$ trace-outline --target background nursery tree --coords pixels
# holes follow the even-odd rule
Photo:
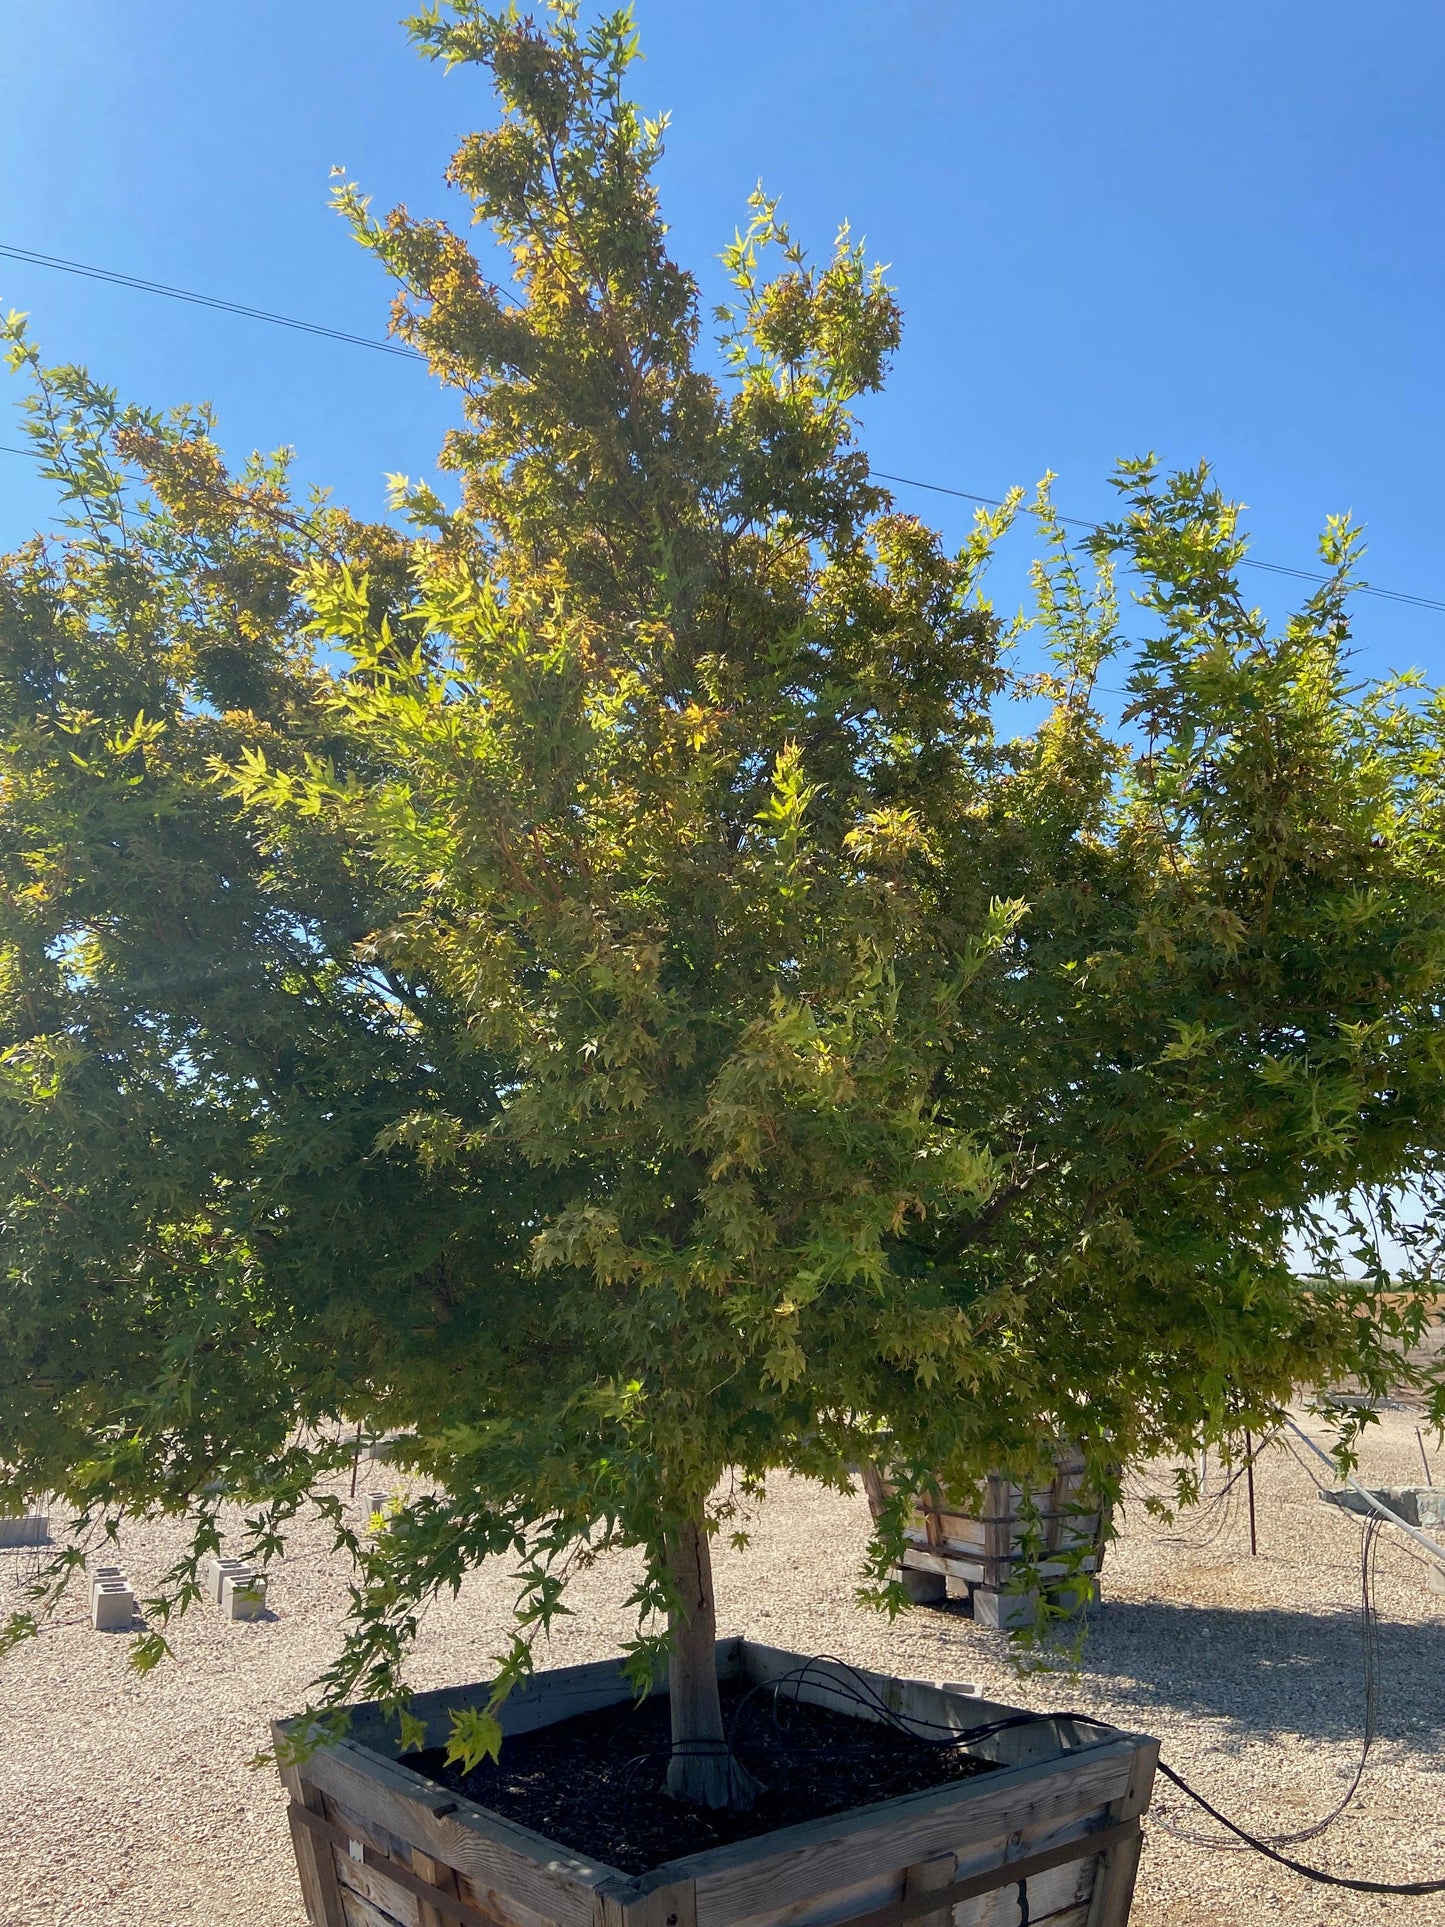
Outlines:
[[[355,1623],[322,1698],[386,1697],[406,1727],[403,1659],[423,1602],[491,1553],[515,1560],[522,1592],[499,1695],[525,1670],[578,1551],[640,1546],[638,1678],[669,1654],[676,1797],[745,1805],[718,1711],[709,1544],[729,1467],[750,1492],[778,1467],[842,1484],[866,1454],[907,1490],[932,1474],[962,1486],[993,1465],[1036,1474],[1061,1436],[1082,1440],[1095,1470],[1260,1423],[1294,1389],[1352,1372],[1379,1386],[1427,1313],[1425,1286],[1386,1294],[1378,1260],[1344,1278],[1338,1248],[1407,1185],[1436,1200],[1442,1131],[1441,701],[1409,687],[1353,688],[1345,668],[1352,531],[1329,526],[1330,582],[1276,635],[1239,596],[1237,518],[1203,471],[1166,480],[1135,463],[1087,590],[1042,495],[1037,619],[1054,667],[1027,679],[978,585],[1015,502],[953,555],[870,479],[849,406],[878,385],[900,331],[893,297],[847,234],[813,267],[762,197],[733,247],[717,357],[701,353],[697,286],[669,257],[651,178],[662,136],[624,97],[632,26],[554,3],[548,26],[462,3],[412,23],[426,53],[491,70],[504,113],[458,151],[450,176],[506,253],[504,289],[446,227],[338,199],[402,287],[394,324],[458,393],[465,419],[445,448],[462,506],[399,484],[405,536],[290,497],[277,465],[226,475],[205,416],[146,417],[11,338],[37,384],[29,426],[72,505],[71,538],[9,557],[0,585],[3,1135],[0,1139],[0,1501],[54,1489],[81,1521],[33,1604],[38,1615],[97,1524],[137,1510],[192,1511],[194,1542],[151,1611],[187,1603],[225,1491],[248,1502],[262,1553],[313,1503],[362,1563]],[[330,1483],[356,1427],[396,1432],[419,1493],[384,1533],[358,1542]],[[1125,642],[1111,592],[1117,555],[1142,577],[1149,638]],[[1133,696],[1113,729],[1094,699],[1109,659]],[[870,1553],[882,1597],[903,1526],[900,1500]],[[457,1715],[458,1758],[496,1746],[495,1719]],[[1291,1239],[1313,1254],[1308,1290],[1291,1268]]]

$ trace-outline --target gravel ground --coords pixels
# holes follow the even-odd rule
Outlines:
[[[1030,1707],[1080,1708],[1164,1738],[1164,1757],[1214,1801],[1257,1831],[1298,1830],[1336,1804],[1358,1759],[1363,1708],[1359,1521],[1321,1505],[1297,1459],[1276,1446],[1262,1458],[1257,1479],[1259,1556],[1251,1559],[1241,1490],[1181,1517],[1169,1534],[1143,1512],[1141,1478],[1105,1567],[1105,1605],[1093,1616],[1077,1671],[1017,1677],[1004,1640],[951,1610],[917,1608],[894,1626],[852,1601],[867,1518],[865,1502],[780,1478],[756,1517],[750,1549],[717,1554],[721,1629],[910,1676],[978,1681],[988,1695]],[[176,1660],[143,1680],[128,1672],[124,1637],[94,1634],[77,1616],[54,1626],[0,1666],[0,1927],[305,1927],[275,1774],[247,1768],[273,1715],[297,1710],[336,1643],[348,1576],[319,1529],[300,1530],[271,1579],[272,1618],[246,1626],[196,1612],[179,1627]],[[1365,1781],[1337,1825],[1293,1852],[1334,1872],[1397,1881],[1445,1876],[1445,1597],[1429,1590],[1426,1572],[1388,1532],[1381,1536],[1376,1590],[1382,1670],[1378,1737]],[[1387,1899],[1312,1886],[1251,1853],[1212,1851],[1170,1834],[1169,1825],[1197,1831],[1201,1819],[1163,1783],[1152,1814],[1133,1919],[1137,1927],[1341,1927],[1356,1922],[1440,1923],[1445,1898]],[[429,1615],[413,1669],[418,1688],[484,1677],[508,1616],[507,1572],[487,1567]],[[551,1654],[558,1664],[610,1655],[626,1635],[631,1560],[616,1556],[579,1575]],[[1362,1448],[1365,1482],[1408,1484],[1420,1478],[1413,1414],[1387,1411]],[[128,1530],[118,1558],[141,1592],[172,1555],[180,1534],[159,1525]],[[34,1554],[0,1551],[0,1611]]]

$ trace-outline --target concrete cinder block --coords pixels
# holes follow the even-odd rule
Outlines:
[[[253,1569],[243,1560],[217,1555],[210,1555],[203,1570],[203,1585],[205,1594],[214,1605],[224,1605],[224,1581],[231,1574],[241,1575],[250,1574]]]
[[[944,1575],[920,1570],[907,1566],[893,1568],[889,1576],[902,1584],[910,1600],[917,1604],[939,1603],[944,1599],[946,1591],[946,1580]]]
[[[49,1526],[48,1515],[40,1513],[0,1514],[0,1548],[20,1548],[49,1544]]]
[[[1445,1523],[1445,1488],[1437,1487],[1402,1487],[1366,1488],[1370,1496],[1402,1522],[1418,1529],[1431,1530]],[[1380,1516],[1361,1491],[1344,1487],[1319,1490],[1319,1497],[1324,1502],[1367,1518]]]
[[[368,1517],[374,1520],[385,1515],[390,1499],[390,1494],[384,1491],[371,1491],[366,1496]]]
[[[1075,1616],[1097,1607],[1101,1602],[1101,1591],[1099,1581],[1083,1575],[1069,1586],[1050,1588],[1048,1596],[1052,1606],[1070,1616]]]
[[[975,1585],[971,1593],[972,1614],[978,1624],[997,1629],[1010,1629],[1032,1624],[1037,1614],[1037,1594],[1032,1592],[1006,1593]]]
[[[91,1613],[93,1628],[98,1631],[130,1630],[135,1614],[135,1595],[133,1590],[124,1580],[110,1579],[98,1579],[93,1587],[91,1599]]]
[[[980,1624],[999,1629],[1012,1629],[1033,1624],[1039,1614],[1039,1594],[1035,1590],[1013,1593],[975,1586],[970,1589],[972,1616]],[[1087,1575],[1082,1575],[1068,1586],[1049,1587],[1047,1595],[1050,1606],[1071,1617],[1099,1604],[1100,1594],[1098,1582]]]
[[[123,1572],[118,1565],[104,1565],[91,1570],[89,1574],[89,1597],[93,1608],[94,1597],[98,1587],[105,1583],[126,1583]]]
[[[266,1611],[267,1583],[265,1575],[249,1571],[227,1573],[222,1583],[221,1605],[224,1618],[237,1621],[257,1619]]]

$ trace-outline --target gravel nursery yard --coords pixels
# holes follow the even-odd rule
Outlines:
[[[1140,1480],[1105,1566],[1105,1606],[1093,1617],[1078,1672],[1015,1677],[1004,1640],[951,1610],[917,1609],[893,1627],[852,1601],[868,1513],[864,1501],[780,1478],[757,1517],[748,1551],[718,1550],[719,1629],[922,1678],[977,1681],[989,1695],[1032,1706],[1076,1707],[1164,1737],[1164,1756],[1207,1796],[1257,1831],[1299,1830],[1336,1804],[1358,1759],[1364,1699],[1359,1611],[1361,1522],[1322,1505],[1302,1465],[1277,1445],[1261,1461],[1258,1478],[1259,1557],[1251,1560],[1242,1488],[1181,1518],[1168,1535],[1142,1511]],[[251,1927],[305,1927],[275,1772],[248,1768],[272,1715],[297,1710],[337,1641],[348,1575],[318,1528],[305,1528],[271,1578],[272,1618],[246,1626],[196,1612],[178,1629],[176,1661],[144,1680],[128,1672],[124,1637],[93,1634],[77,1609],[0,1667],[0,1927],[202,1927],[244,1920]],[[1396,1881],[1445,1876],[1445,1597],[1430,1590],[1425,1569],[1387,1532],[1380,1537],[1376,1593],[1382,1678],[1378,1737],[1364,1782],[1339,1823],[1293,1852],[1333,1871]],[[1312,1886],[1250,1853],[1208,1851],[1165,1830],[1210,1825],[1162,1782],[1150,1820],[1134,1919],[1139,1927],[1263,1927],[1268,1923],[1439,1922],[1445,1898],[1381,1899]],[[507,1617],[511,1589],[502,1567],[473,1574],[460,1597],[431,1610],[413,1671],[420,1688],[484,1677]],[[617,1556],[579,1575],[551,1657],[559,1664],[611,1654],[630,1629],[623,1606],[633,1562]],[[1421,1475],[1412,1414],[1387,1410],[1363,1447],[1365,1483],[1416,1483]],[[129,1531],[119,1557],[140,1593],[171,1555],[180,1534],[164,1526]],[[0,1552],[0,1609],[36,1555]]]

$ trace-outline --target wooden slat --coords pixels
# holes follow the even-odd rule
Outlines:
[[[325,1800],[323,1817],[350,1840],[365,1840],[389,1857],[408,1863],[412,1849],[409,1843],[383,1825],[372,1815],[363,1812],[330,1794]],[[338,1857],[338,1873],[341,1873],[346,1855]]]
[[[329,1813],[314,1819],[298,1819],[296,1823],[312,1834],[326,1833],[336,1849],[333,1862],[343,1890],[353,1889],[405,1927],[449,1927],[454,1922],[485,1923],[485,1927],[545,1927],[544,1917],[524,1908],[510,1894],[459,1880],[455,1870],[407,1845],[373,1818],[362,1816],[341,1802],[328,1799]],[[362,1847],[362,1859],[358,1863],[351,1849],[353,1841]]]
[[[1095,1885],[1088,1927],[1126,1927],[1132,1903],[1143,1837],[1137,1829],[1133,1837],[1127,1836],[1105,1855]],[[1128,1787],[1110,1809],[1114,1821],[1136,1820],[1148,1808],[1161,1744],[1156,1740],[1141,1741]]]
[[[1039,1856],[1037,1870],[1025,1874],[1030,1911],[1038,1921],[1090,1900],[1103,1844],[1098,1829],[1105,1824],[1105,1812],[1095,1811],[1088,1827],[1077,1813],[1062,1822],[1037,1825],[970,1844],[958,1858],[955,1881],[986,1875],[1003,1881],[982,1893],[948,1905],[946,1896],[935,1889],[932,1895],[952,1927],[1017,1927],[1017,1868]],[[862,1880],[823,1892],[815,1891],[782,1907],[772,1904],[748,1918],[745,1927],[853,1927],[854,1922],[896,1902],[904,1885],[904,1869],[888,1871],[886,1858]],[[1057,1848],[1069,1855],[1056,1866],[1044,1864]],[[1007,1862],[1007,1875],[997,1872]]]
[[[1089,1903],[1085,1902],[1067,1907],[1061,1911],[1040,1915],[1031,1911],[1031,1927],[1087,1927]],[[1014,1927],[1018,1917],[1016,1910],[1011,1919],[1006,1923],[1006,1927]]]
[[[341,1897],[330,1848],[318,1848],[313,1836],[292,1819],[291,1829],[303,1902],[312,1927],[345,1927]],[[304,1779],[296,1765],[281,1766],[280,1775],[292,1808],[321,1813],[322,1793],[308,1780]]]
[[[344,1848],[336,1855],[338,1877],[342,1890],[343,1906],[359,1897],[379,1920],[383,1920],[391,1927],[418,1927],[418,1902],[410,1893],[354,1859]],[[458,1927],[458,1923],[450,1922],[447,1927]]]
[[[958,1514],[940,1513],[936,1516],[940,1529],[940,1538],[949,1546],[965,1548],[983,1548],[988,1522]]]
[[[927,1860],[916,1862],[906,1868],[904,1874],[902,1899],[910,1899],[924,1893],[931,1893],[951,1885],[954,1879],[957,1863],[956,1854],[949,1852]],[[952,1907],[944,1906],[935,1912],[923,1914],[917,1917],[916,1927],[948,1927],[952,1916]]]
[[[363,1838],[360,1842],[363,1856],[359,1864],[351,1848],[356,1837],[316,1814],[299,1807],[293,1810],[295,1820],[306,1829],[327,1838],[342,1850],[345,1860],[338,1856],[338,1871],[346,1884],[356,1884],[370,1899],[372,1892],[371,1882],[359,1882],[360,1867],[414,1900],[425,1899],[435,1914],[464,1927],[498,1927],[494,1917],[421,1877],[408,1866],[387,1856]],[[413,1927],[419,1916],[416,1905],[408,1909],[404,1927]]]
[[[1138,1834],[1138,1822],[1128,1822],[1102,1831],[1083,1834],[1047,1850],[1027,1856],[1003,1860],[981,1872],[956,1881],[936,1892],[915,1895],[848,1920],[845,1927],[902,1927],[921,1918],[935,1904],[944,1903],[951,1908],[971,1898],[1018,1885],[1059,1866],[1093,1857],[1119,1843],[1129,1833]]]
[[[414,1849],[411,1856],[412,1869],[424,1883],[453,1898],[459,1897],[458,1881],[454,1870],[419,1849]],[[439,1907],[418,1897],[418,1927],[445,1927],[450,1917]]]
[[[438,1815],[431,1808],[453,1804],[442,1788],[394,1762],[383,1759],[355,1743],[347,1742],[317,1751],[306,1764],[313,1780],[323,1791],[385,1827],[410,1849],[418,1848],[455,1869],[476,1887],[499,1890],[558,1927],[590,1927],[593,1911],[592,1888],[618,1871],[574,1856],[568,1850],[465,1799],[455,1800],[455,1812]]]
[[[875,1517],[879,1514],[891,1493],[891,1488],[885,1485],[873,1463],[865,1461],[860,1468],[861,1479],[872,1511]]]
[[[950,1911],[968,1901],[1025,1884],[1059,1867],[1095,1858],[1138,1830],[1138,1822],[1125,1822],[1118,1826],[1079,1834],[1046,1850],[1024,1855],[1001,1855],[993,1864],[933,1891],[920,1892],[867,1911],[843,1915],[835,1927],[910,1927],[938,1908]],[[747,1911],[741,1903],[731,1917],[734,1922],[757,1917],[757,1909]]]
[[[1057,1761],[988,1775],[949,1788],[884,1803],[864,1811],[786,1830],[787,1835],[715,1849],[686,1863],[696,1879],[698,1927],[727,1927],[730,1922],[775,1912],[798,1900],[817,1898],[861,1880],[880,1867],[909,1865],[947,1851],[990,1853],[996,1841],[1002,1850],[1010,1834],[1034,1827],[1064,1826],[1107,1804],[1127,1786],[1131,1750],[1121,1745],[1061,1768]]]
[[[1096,1879],[1093,1900],[1087,1916],[1087,1927],[1126,1927],[1130,1915],[1142,1846],[1142,1830],[1136,1827],[1134,1833],[1116,1844],[1105,1854]]]
[[[496,1712],[504,1733],[521,1733],[632,1698],[635,1689],[622,1675],[622,1661],[610,1660],[542,1671],[516,1687]],[[426,1726],[426,1746],[440,1745],[450,1736],[451,1712],[485,1705],[491,1697],[491,1682],[473,1682],[416,1694],[410,1709]],[[349,1739],[391,1756],[399,1743],[398,1723],[374,1703],[365,1703],[350,1710]]]
[[[396,1916],[376,1904],[370,1898],[351,1888],[345,1886],[341,1891],[345,1927],[398,1927]]]
[[[614,1889],[602,1888],[597,1891],[598,1910],[595,1916],[595,1927],[696,1927],[695,1887],[690,1879],[676,1880],[664,1869],[633,1879],[622,1879]]]
[[[1089,1903],[1102,1854],[1093,1851],[1080,1858],[1028,1875],[1025,1888],[1030,1917],[1038,1921]],[[1018,1912],[1018,1884],[1016,1878],[989,1893],[957,1904],[952,1913],[953,1927],[1016,1927]],[[1034,1830],[1016,1844],[1012,1835],[1006,1844],[1006,1853],[1014,1859],[1062,1844],[1066,1838],[1078,1839],[1080,1829],[1077,1821],[1071,1821],[1065,1829]],[[984,1870],[977,1856],[969,1858],[968,1871]]]
[[[1023,1562],[1023,1553],[1011,1554],[1000,1557],[974,1558],[963,1556],[961,1548],[938,1552],[910,1543],[904,1553],[904,1563],[917,1569],[938,1573],[975,1583],[986,1583],[998,1591],[1007,1586]],[[1070,1579],[1077,1573],[1091,1575],[1097,1571],[1100,1562],[1097,1553],[1088,1553],[1078,1561],[1042,1560],[1033,1567],[1031,1573],[1043,1579]]]
[[[495,1919],[503,1927],[550,1927],[546,1917],[524,1906],[512,1895],[499,1886],[487,1884],[458,1874],[458,1890],[461,1897]]]

